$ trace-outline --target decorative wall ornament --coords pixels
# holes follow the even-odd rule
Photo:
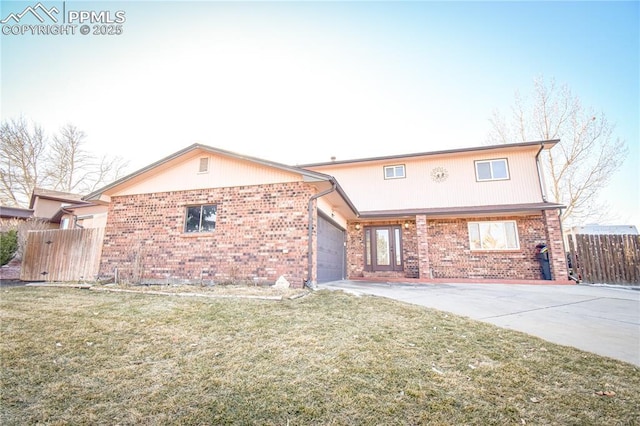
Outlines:
[[[431,173],[431,177],[433,181],[438,182],[442,182],[446,180],[448,176],[448,172],[445,168],[441,167],[436,167],[432,169]]]

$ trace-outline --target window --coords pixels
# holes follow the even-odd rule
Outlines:
[[[494,159],[496,160],[475,161],[476,177],[477,181],[505,180],[509,179],[509,175],[507,159]]]
[[[390,179],[405,178],[405,166],[403,165],[394,165],[392,166],[385,166],[384,169],[384,178],[386,179]]]
[[[187,207],[185,225],[185,233],[192,233],[211,232],[215,229],[217,209],[216,205],[201,205],[199,206],[191,206]]]
[[[199,159],[199,173],[204,173],[208,172],[209,168],[209,159],[208,157],[204,157]]]
[[[490,222],[469,222],[468,226],[470,246],[471,250],[519,250],[519,240],[515,221]]]

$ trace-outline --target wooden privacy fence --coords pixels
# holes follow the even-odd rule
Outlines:
[[[568,239],[570,252],[569,259],[574,275],[584,282],[593,283],[640,285],[640,235],[574,235]]]
[[[28,233],[27,242],[22,260],[20,279],[24,281],[94,281],[98,273],[104,234],[104,228],[90,228],[88,229],[77,229],[34,231]]]

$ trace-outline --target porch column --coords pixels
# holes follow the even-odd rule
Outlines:
[[[418,257],[419,279],[431,279],[429,258],[428,241],[427,219],[425,215],[416,215],[416,229],[418,252]]]
[[[547,243],[550,254],[550,264],[552,279],[558,281],[564,281],[568,280],[568,272],[566,260],[566,253],[563,238],[560,219],[558,210],[544,210],[543,215],[547,236]]]

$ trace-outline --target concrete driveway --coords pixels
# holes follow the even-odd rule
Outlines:
[[[375,283],[355,281],[337,281],[318,285],[318,289],[341,290],[359,295],[367,294],[385,297],[448,312],[537,336],[551,342],[574,347],[587,351],[627,362],[640,366],[640,291],[624,288],[597,286],[573,285],[438,284],[421,284]]]

